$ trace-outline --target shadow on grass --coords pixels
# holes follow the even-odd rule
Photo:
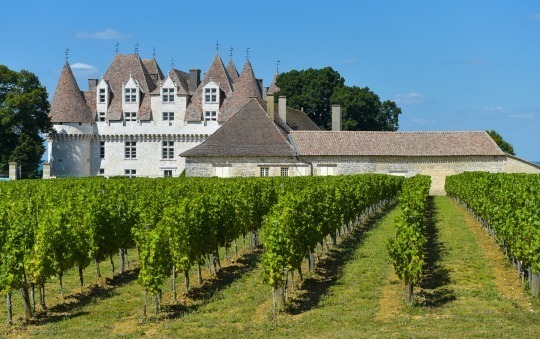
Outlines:
[[[44,311],[36,312],[35,316],[30,322],[30,324],[39,325],[61,321],[87,314],[89,313],[79,310],[83,307],[89,304],[97,302],[99,300],[110,298],[116,295],[115,289],[136,280],[140,269],[134,269],[114,276],[114,278],[105,278],[103,283],[91,285],[84,292],[68,295],[65,301],[48,308]]]
[[[227,288],[235,281],[247,273],[253,270],[257,267],[257,263],[260,261],[261,249],[256,249],[255,251],[244,254],[237,259],[235,263],[221,268],[217,273],[215,278],[208,280],[204,280],[201,286],[191,287],[186,297],[194,302],[186,305],[186,299],[179,295],[179,304],[163,305],[161,311],[161,317],[168,318],[177,318],[196,310],[212,301],[220,291]]]
[[[449,270],[442,266],[440,262],[446,251],[444,246],[439,240],[439,233],[436,227],[437,213],[434,203],[434,196],[428,196],[427,229],[426,260],[423,270],[423,278],[420,284],[420,288],[417,301],[419,305],[427,307],[440,307],[456,299],[454,291],[446,286],[451,282],[449,272]]]
[[[354,254],[356,250],[364,241],[368,231],[372,229],[386,214],[393,206],[386,205],[383,209],[373,216],[362,226],[357,228],[334,249],[330,250],[325,258],[320,261],[315,268],[315,274],[311,277],[305,279],[297,293],[300,292],[294,299],[290,300],[287,308],[287,312],[294,315],[300,314],[315,308],[319,303],[321,299],[328,291],[333,286],[334,286],[341,275],[343,267],[350,261],[354,259]]]

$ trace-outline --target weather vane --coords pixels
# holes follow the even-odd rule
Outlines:
[[[154,45],[153,50],[153,57],[155,60],[156,56],[156,49]]]
[[[115,50],[117,55],[119,52],[119,43],[117,42],[115,46],[116,48]]]
[[[219,41],[216,41],[216,53],[218,53],[219,49]]]
[[[66,47],[65,54],[66,62],[69,58],[69,48],[67,48]]]
[[[231,49],[230,47],[229,52],[230,58],[232,58],[234,49],[231,45]]]
[[[246,50],[246,59],[249,59],[249,54],[250,50],[249,46]]]
[[[173,57],[171,60],[171,68],[174,69],[175,64],[175,60]]]
[[[135,54],[139,54],[139,43],[137,42],[135,46]]]
[[[279,74],[279,66],[280,60],[277,60],[276,65],[276,73]]]

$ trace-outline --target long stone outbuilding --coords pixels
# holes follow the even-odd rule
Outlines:
[[[395,132],[341,131],[341,107],[333,106],[333,131],[323,131],[305,128],[298,130],[289,127],[292,117],[286,107],[285,98],[280,98],[282,109],[274,110],[274,97],[268,96],[266,101],[253,99],[215,133],[199,146],[181,154],[186,160],[186,176],[266,176],[283,175],[292,176],[315,175],[338,175],[370,173],[410,176],[418,174],[428,175],[432,178],[431,195],[445,195],[444,186],[446,176],[471,171],[479,171],[517,173],[540,173],[540,167],[516,157],[504,153],[486,132]]]

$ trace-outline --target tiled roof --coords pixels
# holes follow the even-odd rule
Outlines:
[[[154,59],[146,59],[142,60],[145,67],[150,75],[151,75],[152,79],[156,85],[161,81],[165,79],[165,77],[156,60]],[[156,75],[156,78],[153,77],[153,75]]]
[[[150,93],[157,87],[153,81],[138,54],[116,54],[112,62],[103,77],[109,83],[112,93],[107,114],[107,120],[121,120],[122,116],[122,84],[127,82],[130,77],[138,81],[141,91],[139,105],[139,112],[137,118],[139,120],[151,120],[151,114]]]
[[[267,92],[267,95],[272,95],[279,91],[280,89],[280,88],[276,86],[276,81],[279,74],[277,73],[276,73],[273,78],[271,82],[270,86]]]
[[[53,97],[49,114],[53,123],[64,122],[77,122],[90,123],[94,121],[94,115],[89,108],[83,94],[79,88],[67,60],[63,68]]]
[[[190,75],[186,73],[176,69],[172,69],[168,74],[172,79],[174,81],[178,88],[178,94],[182,94],[187,95],[189,94],[189,87],[185,75],[187,75],[188,80]]]
[[[211,81],[216,82],[225,96],[225,99],[222,105],[226,103],[227,98],[231,96],[233,89],[230,79],[226,71],[221,58],[217,53],[210,67],[192,98],[191,103],[187,108],[185,118],[186,121],[202,121],[202,111],[203,87]]]
[[[278,127],[269,117],[257,99],[252,99],[244,106],[229,120],[203,143],[181,154],[182,157],[232,156],[261,157],[285,156],[290,157],[295,156],[295,152],[284,135],[280,132]]]
[[[320,131],[320,128],[309,118],[305,112],[288,107],[287,108],[287,132],[291,130],[316,131]],[[280,125],[280,127],[284,128],[282,121],[279,118],[279,109],[278,104],[275,104],[274,109],[276,119]],[[266,100],[258,99],[258,100],[265,111],[267,110],[267,105]]]
[[[339,156],[343,155],[356,156],[464,156],[481,155],[490,156],[505,155],[486,132],[401,132],[343,131],[336,132],[330,131],[311,132],[297,131],[292,131],[290,135],[300,156]]]
[[[83,93],[86,103],[93,115],[94,117],[97,112],[96,99],[96,91],[84,91]]]
[[[238,72],[236,68],[232,59],[232,57],[229,61],[227,66],[226,69],[228,75],[231,80],[232,83],[236,82],[237,79],[238,81],[239,76]]]
[[[221,115],[218,116],[218,121],[224,122],[228,120],[243,106],[252,98],[261,98],[260,91],[250,61],[247,60],[240,76],[234,84],[234,91],[231,97],[227,102],[223,104]]]

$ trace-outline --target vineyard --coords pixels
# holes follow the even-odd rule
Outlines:
[[[502,276],[511,281],[513,274],[504,268],[504,263],[486,262],[481,252],[498,251],[484,244],[481,250],[472,245],[483,236],[475,233],[467,212],[441,198],[428,197],[430,177],[419,176],[407,179],[382,175],[356,175],[352,176],[289,178],[177,178],[143,179],[104,178],[8,182],[0,185],[0,289],[5,301],[4,314],[8,324],[26,322],[29,333],[48,336],[60,329],[66,335],[75,331],[85,332],[95,326],[91,319],[65,311],[67,303],[98,312],[101,322],[121,322],[127,315],[127,328],[117,333],[150,330],[144,324],[174,317],[158,326],[169,335],[177,335],[194,326],[202,331],[192,336],[247,334],[248,328],[263,336],[271,327],[283,335],[310,333],[315,336],[337,332],[345,336],[356,336],[358,331],[374,335],[404,333],[433,336],[433,324],[421,315],[414,328],[425,328],[427,332],[411,332],[401,325],[410,312],[423,314],[426,307],[446,318],[448,311],[469,314],[466,318],[450,319],[446,326],[453,331],[469,321],[510,325],[497,316],[479,319],[480,310],[493,307],[510,312],[508,307],[525,307],[529,313],[515,316],[527,323],[536,319],[535,300],[524,301],[524,297],[490,283]],[[522,290],[527,281],[533,294],[538,254],[532,238],[538,240],[536,223],[538,200],[538,176],[503,176],[474,173],[449,178],[447,191],[472,210],[514,262],[524,282],[517,289]],[[385,216],[375,216],[392,205],[397,200],[398,206]],[[474,268],[446,269],[466,261]],[[98,336],[109,336],[113,330],[105,325]],[[370,323],[392,332],[378,332],[377,327],[358,328]],[[57,324],[40,319],[54,319],[58,316],[67,320]],[[96,291],[115,288],[96,300]],[[92,304],[76,302],[86,295],[92,298]],[[477,196],[501,200],[475,202]],[[506,187],[509,198],[493,187]],[[490,273],[490,267],[498,267],[497,273]],[[464,310],[459,300],[467,300]],[[507,206],[502,212],[495,206]],[[105,314],[117,314],[113,320]]]

